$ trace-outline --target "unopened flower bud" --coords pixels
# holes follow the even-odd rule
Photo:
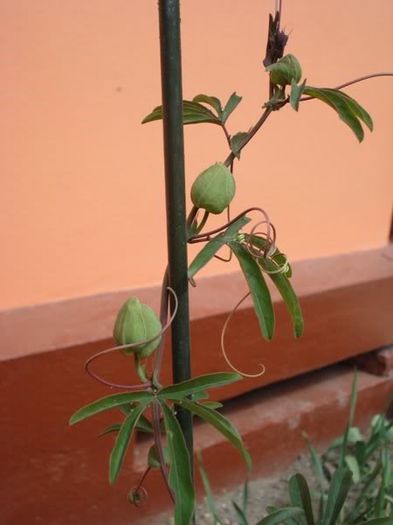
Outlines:
[[[158,337],[152,341],[147,343],[142,342],[152,338],[160,333],[162,329],[160,321],[154,311],[148,306],[142,303],[137,298],[133,297],[125,302],[118,313],[115,323],[113,335],[115,340],[118,345],[126,345],[141,342],[141,344],[127,349],[123,349],[122,352],[127,355],[137,352],[142,359],[150,356],[159,345],[161,337]]]
[[[281,59],[274,63],[266,67],[266,70],[270,72],[270,77],[272,84],[279,85],[283,87],[287,85],[291,85],[293,80],[296,84],[301,80],[302,74],[302,70],[299,62],[295,56],[291,54],[287,54]]]
[[[198,175],[191,188],[191,198],[195,207],[204,209],[209,212],[215,214],[220,214],[231,202],[235,194],[236,187],[234,178],[230,170],[223,163],[216,163]]]

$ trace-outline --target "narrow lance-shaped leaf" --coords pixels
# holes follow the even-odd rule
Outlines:
[[[300,508],[296,507],[284,507],[274,511],[270,514],[258,522],[256,525],[278,525],[284,523],[288,520],[292,518],[296,518],[304,515],[304,511]]]
[[[291,266],[287,260],[286,256],[277,248],[276,248],[271,257],[278,265],[282,265],[286,264],[286,269],[284,273],[289,280],[292,276],[292,270]],[[252,245],[253,245],[263,251],[267,246],[267,239],[263,238],[256,235],[243,234],[243,239],[248,241],[252,241]]]
[[[308,525],[314,525],[314,519],[312,507],[310,491],[306,479],[300,474],[295,474],[290,478],[289,483],[289,489],[291,501],[292,504],[303,509],[305,514],[306,520]]]
[[[223,404],[219,402],[215,401],[204,401],[203,400],[202,405],[212,409],[218,409],[223,407]]]
[[[391,516],[389,517],[375,518],[363,523],[362,525],[392,525],[393,523],[393,517]]]
[[[242,97],[238,96],[235,91],[229,98],[223,110],[222,115],[222,121],[224,124],[230,115],[235,109],[241,101]]]
[[[353,112],[360,120],[364,122],[364,123],[370,131],[373,131],[373,121],[370,115],[355,99],[351,97],[346,93],[340,91],[340,94],[346,99],[347,103],[351,108]]]
[[[334,109],[342,120],[351,128],[360,142],[364,139],[364,132],[360,122],[361,120],[371,131],[373,127],[372,119],[365,109],[353,98],[337,89],[323,88],[317,88],[309,86],[306,86],[304,90],[304,94],[320,100],[324,102]]]
[[[221,125],[221,121],[211,110],[207,108],[203,105],[193,101],[183,100],[183,124],[210,123]],[[163,115],[162,106],[158,106],[148,115],[143,119],[142,124],[162,119]]]
[[[147,417],[142,414],[139,419],[137,425],[136,429],[141,432],[153,434],[153,428],[151,423]],[[122,413],[126,415],[130,414],[130,413],[133,409],[135,407],[135,403],[131,404],[127,404],[119,407]]]
[[[117,478],[124,460],[125,455],[131,440],[135,427],[140,416],[147,406],[148,401],[137,406],[133,410],[125,419],[119,431],[113,448],[110,456],[109,467],[109,478],[110,484],[113,484]]]
[[[268,275],[275,285],[281,296],[286,306],[288,312],[292,319],[293,323],[295,337],[298,338],[303,334],[304,326],[304,321],[299,301],[293,288],[288,278],[282,273],[269,273]],[[274,263],[267,261],[266,265],[268,269],[274,271]]]
[[[232,501],[232,504],[239,519],[239,525],[249,525],[249,523],[246,516],[244,510],[235,502],[237,501]]]
[[[105,428],[99,435],[99,437],[101,437],[105,435],[119,431],[121,427],[121,424],[112,424]]]
[[[276,262],[277,264],[283,264],[285,260],[283,255],[277,249],[272,258],[275,262],[271,260],[266,258],[261,264],[266,268],[267,273],[279,292],[285,304],[293,323],[294,333],[295,337],[298,338],[303,334],[304,326],[304,321],[299,301],[293,288],[289,280],[290,272],[268,273],[277,270]],[[264,248],[266,240],[256,236],[252,236],[252,242],[259,248]],[[245,239],[251,239],[251,236],[246,235]]]
[[[334,474],[331,481],[326,504],[325,511],[322,522],[322,525],[335,525],[337,519],[345,502],[348,493],[352,483],[352,473],[345,467],[340,466]]]
[[[205,421],[213,426],[229,440],[239,451],[243,456],[249,469],[251,468],[251,459],[250,455],[244,446],[241,436],[237,430],[228,419],[218,412],[203,405],[184,399],[183,398],[179,404]]]
[[[165,426],[168,439],[168,446],[170,467],[169,474],[169,483],[175,495],[175,525],[189,525],[194,511],[195,497],[191,471],[190,459],[181,428],[177,420],[168,406],[163,403],[162,405],[164,417]]]
[[[255,311],[258,319],[262,334],[267,340],[271,340],[274,334],[275,320],[272,301],[269,290],[261,271],[257,263],[251,255],[242,245],[237,242],[230,242],[229,244],[239,263],[247,282],[253,301]]]
[[[191,278],[195,276],[195,274],[203,268],[225,244],[234,239],[239,230],[251,220],[247,217],[243,216],[226,229],[226,231],[216,236],[215,238],[208,242],[196,256],[190,265],[188,272],[188,277]]]
[[[303,436],[306,441],[309,452],[311,456],[311,463],[318,482],[319,487],[319,491],[321,494],[321,504],[322,502],[321,512],[323,512],[323,498],[325,491],[325,477],[324,475],[322,461],[316,450],[309,439],[306,433],[303,433]]]
[[[352,383],[350,400],[350,404],[349,415],[347,424],[343,439],[342,445],[340,449],[339,458],[339,463],[341,467],[344,467],[345,457],[347,450],[348,442],[351,426],[352,428],[355,415],[357,400],[357,372],[355,371]]]
[[[178,400],[190,395],[203,391],[210,388],[215,388],[229,384],[242,379],[240,375],[236,373],[223,372],[219,373],[207,374],[166,387],[159,391],[158,396],[161,399],[165,399]]]
[[[148,392],[143,391],[139,392],[130,392],[111,395],[100,399],[77,410],[71,417],[68,424],[72,425],[89,417],[110,409],[119,407],[125,404],[137,401],[147,401],[152,399],[152,394]]]
[[[222,119],[221,118],[222,114],[222,107],[221,102],[217,97],[205,95],[206,94],[199,94],[193,98],[193,102],[202,103],[208,104],[209,105],[214,108],[217,113],[218,118]]]
[[[247,478],[243,485],[242,504],[242,508],[244,512],[245,514],[248,506],[249,498],[248,479]]]

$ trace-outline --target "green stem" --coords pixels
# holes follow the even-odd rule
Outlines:
[[[260,117],[257,122],[250,131],[239,148],[238,152],[240,153],[243,149],[252,139],[260,129],[263,125],[274,109],[273,107],[267,107],[264,111]],[[235,158],[234,152],[231,152],[225,160],[224,163],[227,167],[230,167]]]
[[[136,371],[142,383],[146,383],[149,381],[146,375],[146,368],[142,363],[138,352],[134,352],[135,367]]]

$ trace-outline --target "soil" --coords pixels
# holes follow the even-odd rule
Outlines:
[[[316,480],[311,467],[311,463],[308,455],[304,454],[297,459],[289,468],[282,472],[270,477],[259,478],[249,482],[248,487],[248,491],[249,495],[247,509],[247,517],[250,524],[254,524],[267,514],[266,507],[270,505],[289,504],[288,487],[288,481],[291,476],[296,473],[301,473],[306,477],[311,489],[315,486]],[[214,494],[214,501],[217,512],[223,525],[239,525],[239,520],[233,507],[232,501],[236,501],[241,507],[243,491],[243,485],[232,491],[225,491],[218,494]],[[215,525],[215,520],[210,512],[205,497],[205,501],[197,506],[197,525]],[[151,525],[174,525],[172,520],[167,514],[163,514],[150,521]]]

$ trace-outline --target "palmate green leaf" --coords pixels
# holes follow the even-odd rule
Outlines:
[[[314,525],[314,519],[312,507],[310,491],[306,480],[303,475],[299,474],[295,474],[290,478],[289,483],[289,489],[290,497],[292,505],[302,508],[304,511],[307,525]]]
[[[215,238],[208,242],[196,256],[190,265],[188,272],[188,277],[191,278],[206,265],[223,246],[230,241],[234,240],[240,229],[248,223],[251,219],[247,217],[243,216],[226,229],[226,231],[216,236]]]
[[[223,110],[221,119],[224,124],[230,115],[236,108],[241,101],[243,97],[238,96],[235,91],[229,98]]]
[[[146,401],[135,407],[131,413],[126,417],[120,428],[113,448],[110,456],[109,467],[109,480],[110,484],[114,484],[117,478],[124,460],[125,455],[129,445],[136,425],[141,414],[146,408],[148,404],[148,401]]]
[[[337,519],[345,502],[352,483],[352,474],[346,466],[340,466],[336,471],[332,477],[326,503],[325,511],[321,525],[335,525]]]
[[[268,288],[259,266],[251,255],[242,245],[237,242],[230,242],[229,245],[238,260],[246,280],[249,288],[260,327],[262,335],[268,340],[272,339],[274,333],[275,321],[274,311],[269,289]]]
[[[166,387],[159,391],[158,396],[161,399],[180,400],[187,396],[192,395],[210,388],[217,388],[232,383],[243,378],[239,374],[230,372],[223,372],[221,373],[217,373],[207,374]]]
[[[117,408],[128,403],[132,403],[138,401],[148,401],[152,399],[152,394],[145,391],[139,392],[129,392],[111,395],[100,399],[77,410],[70,418],[69,423],[71,425],[75,424],[87,418],[102,412],[113,408]]]
[[[217,114],[218,118],[220,118],[221,120],[222,114],[222,107],[221,102],[217,97],[205,95],[206,94],[199,94],[193,98],[193,102],[202,103],[208,104],[209,105],[214,108]]]
[[[292,518],[296,518],[304,515],[304,510],[298,507],[283,507],[273,512],[258,522],[256,525],[278,525],[284,523],[288,520]]]
[[[195,501],[195,496],[192,478],[190,458],[180,426],[172,411],[164,402],[162,405],[166,432],[168,440],[168,446],[170,467],[169,474],[169,483],[175,495],[175,525],[189,525],[194,511]]]
[[[246,132],[239,132],[231,136],[230,140],[231,150],[235,156],[236,158],[240,159],[240,154],[241,150],[244,140],[248,137],[248,133]]]
[[[183,124],[210,123],[221,125],[221,121],[212,111],[201,104],[193,101],[183,100]],[[148,115],[143,119],[142,124],[162,119],[163,115],[162,106],[158,106]]]
[[[249,469],[251,468],[251,458],[249,453],[244,446],[242,438],[237,430],[228,419],[218,412],[204,405],[192,402],[187,399],[182,399],[179,404],[208,423],[212,425],[232,443],[239,451],[242,455]]]
[[[304,90],[304,94],[320,100],[324,102],[334,109],[342,120],[352,129],[360,143],[364,137],[364,132],[361,123],[362,121],[372,132],[373,124],[371,117],[365,109],[353,98],[339,90],[328,88],[317,88],[309,86],[306,86]]]

